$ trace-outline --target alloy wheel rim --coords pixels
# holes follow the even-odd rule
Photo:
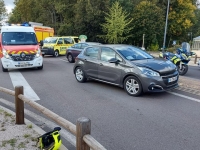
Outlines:
[[[83,77],[83,71],[81,69],[77,69],[76,72],[76,78],[78,81],[82,81]]]
[[[133,94],[137,94],[139,91],[139,87],[140,89],[139,84],[135,79],[129,79],[128,81],[127,79],[126,85],[126,89],[128,93]]]
[[[68,60],[71,61],[72,61],[72,56],[70,55],[68,55]]]
[[[58,56],[58,52],[56,50],[55,54],[56,58]]]

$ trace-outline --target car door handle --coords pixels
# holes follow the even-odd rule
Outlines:
[[[103,66],[102,62],[101,64],[100,62],[99,66]]]

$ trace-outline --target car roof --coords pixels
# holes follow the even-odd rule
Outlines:
[[[18,26],[2,26],[1,29],[1,33],[4,32],[35,32],[33,28],[32,27]]]
[[[122,44],[104,44],[104,46],[115,48],[116,47],[124,47],[131,46],[133,45]],[[135,46],[133,46],[133,47],[134,47]]]
[[[83,44],[85,44],[83,43],[90,45],[101,45],[101,43],[95,42],[78,42]],[[76,44],[78,44],[77,42]]]

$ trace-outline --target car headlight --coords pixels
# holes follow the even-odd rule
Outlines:
[[[159,73],[147,68],[143,67],[138,67],[141,71],[143,74],[150,76],[160,76],[160,74]]]
[[[36,54],[36,56],[37,58],[41,56],[41,51],[39,47],[38,50]]]
[[[10,59],[10,57],[5,49],[3,49],[3,55],[6,59]]]

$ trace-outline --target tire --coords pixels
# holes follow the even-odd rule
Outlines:
[[[59,55],[59,51],[57,50],[55,51],[54,52],[54,57],[58,57]]]
[[[38,70],[42,70],[43,69],[43,65],[39,67],[38,66]]]
[[[8,72],[8,69],[4,68],[2,64],[2,71],[4,72]]]
[[[68,54],[67,57],[67,58],[70,63],[74,63],[74,56],[73,58],[72,54]]]
[[[131,76],[127,77],[124,81],[124,89],[129,95],[133,96],[137,96],[141,95],[143,91],[142,89],[142,85],[138,78],[137,78],[133,76]]]
[[[75,71],[75,77],[78,82],[82,83],[86,81],[86,77],[84,72],[81,67],[77,67]]]
[[[185,75],[187,73],[188,69],[188,65],[184,64],[183,64],[182,68],[184,69],[180,69],[180,66],[178,66],[178,69],[177,67],[179,74],[180,75]]]
[[[43,57],[46,55],[42,54],[42,58]]]
[[[2,64],[2,71],[4,72],[8,72],[8,69],[4,68]]]

